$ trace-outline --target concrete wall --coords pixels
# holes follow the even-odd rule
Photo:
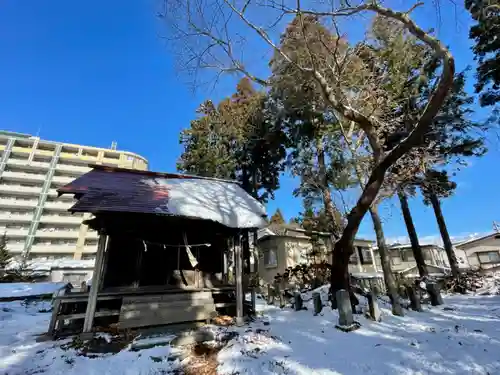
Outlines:
[[[259,263],[258,270],[259,276],[264,283],[272,283],[275,277],[278,273],[283,274],[287,266],[286,254],[285,247],[285,243],[282,237],[267,237],[267,238],[259,242]],[[277,266],[266,266],[264,260],[264,252],[270,249],[275,249],[277,256]]]
[[[93,273],[93,269],[75,268],[69,269],[53,269],[50,274],[50,280],[48,281],[55,282],[70,282],[74,287],[78,287],[81,285],[81,281],[86,281],[92,278]]]

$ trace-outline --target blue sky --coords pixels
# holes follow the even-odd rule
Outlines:
[[[98,146],[109,147],[114,140],[118,142],[118,148],[135,152],[146,157],[152,170],[175,171],[175,162],[181,151],[178,141],[178,135],[181,129],[188,126],[196,108],[203,99],[216,95],[231,94],[222,87],[215,93],[207,90],[193,93],[175,71],[173,57],[161,37],[166,32],[157,18],[158,2],[154,0],[130,1],[106,0],[69,1],[57,0],[33,1],[5,0],[1,4],[0,20],[0,129],[39,134],[42,138]],[[471,161],[472,165],[458,174],[456,180],[459,185],[455,195],[442,204],[451,234],[458,235],[492,230],[492,220],[500,220],[496,195],[500,181],[498,170],[500,152],[496,135],[492,134],[488,142],[489,152],[485,157]],[[445,6],[441,9],[440,38],[449,45],[457,60],[458,70],[473,62],[467,35],[469,21],[466,15]],[[290,196],[295,184],[291,178],[285,176],[274,201],[267,206],[270,214],[279,206],[287,218],[294,216],[300,208],[300,202]],[[418,232],[423,236],[431,236],[439,234],[432,212],[417,198],[410,201]],[[397,202],[388,201],[383,208],[386,235],[391,238],[406,234]],[[435,24],[436,14],[432,9],[416,15],[418,22],[428,29]],[[371,222],[365,219],[359,235],[372,237]],[[477,116],[485,116],[484,109]]]

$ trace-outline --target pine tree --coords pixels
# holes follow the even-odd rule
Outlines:
[[[441,207],[440,199],[451,196],[456,187],[456,183],[449,180],[449,177],[446,171],[441,171],[429,170],[426,174],[421,186],[422,193],[424,197],[424,204],[432,206],[438,225],[453,276],[458,277],[460,273],[458,262],[454,252],[451,240],[444,218]]]
[[[481,93],[480,102],[482,106],[490,106],[500,102],[500,37],[500,1],[496,0],[465,0],[465,6],[470,12],[475,23],[470,29],[469,38],[475,41],[473,48],[475,58],[478,62],[477,71],[477,81],[475,88],[477,93]]]
[[[277,224],[282,225],[280,224],[285,224],[285,220],[279,207],[271,217],[269,221],[271,225],[272,224]]]
[[[177,166],[180,171],[205,176],[238,180],[247,192],[261,201],[266,201],[279,186],[279,175],[284,167],[283,163],[286,152],[286,139],[280,129],[275,127],[273,122],[269,120],[270,105],[265,94],[254,89],[248,79],[242,79],[238,84],[235,92],[231,97],[221,100],[217,106],[211,101],[207,101],[201,105],[198,111],[199,117],[191,122],[190,128],[183,131],[180,137],[180,141],[184,149]]]
[[[0,269],[5,269],[5,268],[9,263],[11,259],[11,256],[7,248],[7,237],[5,232],[0,238]]]

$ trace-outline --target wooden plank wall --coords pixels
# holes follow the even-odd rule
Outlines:
[[[211,291],[201,291],[197,292],[159,295],[148,295],[124,297],[120,313],[119,322],[119,328],[131,328],[148,326],[163,325],[177,323],[206,320],[212,318],[216,310]]]

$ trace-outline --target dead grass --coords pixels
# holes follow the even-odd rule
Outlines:
[[[221,347],[214,347],[203,343],[193,346],[190,350],[189,359],[179,372],[179,375],[217,375],[217,366],[218,368],[217,356],[218,352],[223,348]]]

